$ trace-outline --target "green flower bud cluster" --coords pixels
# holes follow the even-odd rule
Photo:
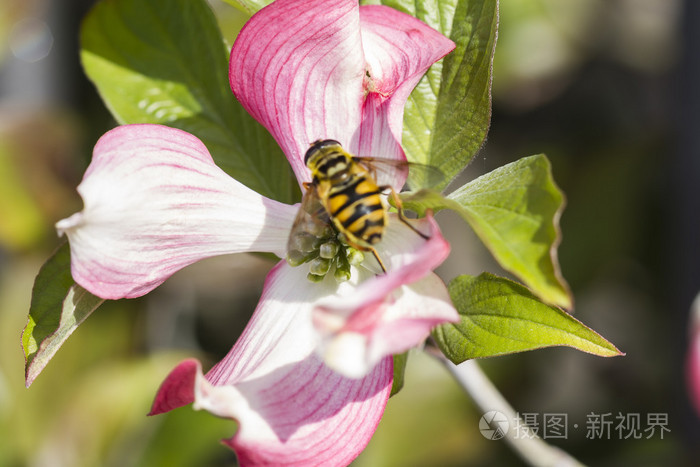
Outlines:
[[[296,267],[309,262],[309,271],[307,278],[312,282],[321,282],[331,270],[336,281],[341,282],[349,280],[351,275],[350,267],[359,265],[365,259],[362,252],[346,244],[342,235],[335,230],[330,224],[308,229],[293,236],[286,259],[291,266]]]

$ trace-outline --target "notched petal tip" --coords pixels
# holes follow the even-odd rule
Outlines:
[[[83,223],[84,217],[83,212],[79,212],[74,214],[67,218],[61,220],[56,223],[55,226],[59,237],[61,237],[65,234],[72,229],[79,227]]]
[[[147,415],[151,416],[161,414],[194,402],[195,398],[195,390],[197,378],[201,371],[201,365],[197,359],[189,359],[182,362],[172,370],[160,386],[150,411]]]
[[[426,24],[412,16],[383,5],[365,5],[360,8],[362,43],[368,76],[365,82],[366,95],[364,101],[359,155],[372,155],[395,159],[406,159],[399,143],[402,137],[404,107],[410,94],[428,68],[456,47],[454,42]],[[401,186],[405,181],[405,176],[398,175],[384,182],[396,186]]]

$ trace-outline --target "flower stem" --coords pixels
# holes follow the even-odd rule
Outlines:
[[[506,416],[511,423],[518,420],[518,430],[509,429],[506,433],[504,438],[515,452],[519,455],[529,464],[536,467],[582,467],[583,465],[564,451],[548,444],[525,425],[518,415],[480,368],[475,360],[469,360],[459,365],[455,365],[450,361],[439,351],[427,352],[442,363],[471,397],[482,412],[496,411]],[[527,436],[522,435],[527,432]]]

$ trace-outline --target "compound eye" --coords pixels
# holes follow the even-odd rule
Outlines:
[[[320,150],[330,146],[341,146],[339,142],[335,140],[331,139],[320,140],[320,139],[312,143],[310,147],[305,154],[304,161],[307,166],[310,158],[315,153]]]
[[[319,141],[319,147],[324,148],[322,147],[335,146],[341,146],[339,142],[335,140],[331,139],[327,139],[325,140]]]
[[[311,156],[317,149],[314,142],[314,145],[313,145],[306,151],[304,159],[305,165],[309,166],[308,165],[308,163]]]

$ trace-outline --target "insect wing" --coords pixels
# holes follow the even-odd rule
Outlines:
[[[416,191],[423,188],[433,188],[444,180],[445,180],[445,174],[437,167],[425,164],[415,163],[409,163],[410,168],[406,184],[411,191]]]
[[[307,256],[317,248],[319,242],[319,238],[324,238],[332,234],[332,229],[329,216],[322,204],[315,187],[311,185],[304,194],[299,210],[296,216],[288,239],[287,250],[288,261],[292,264],[296,263],[301,264],[307,260]]]
[[[397,172],[407,179],[406,185],[412,190],[417,190],[421,188],[431,188],[444,180],[445,176],[443,172],[436,167],[424,164],[410,162],[402,160],[368,157],[354,157],[355,161],[361,164],[371,172],[379,183],[382,184],[382,175],[388,176],[396,174]]]

